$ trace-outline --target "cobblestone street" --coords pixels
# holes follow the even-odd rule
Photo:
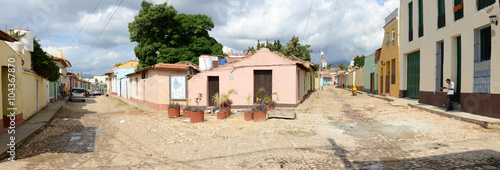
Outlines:
[[[393,107],[386,101],[370,97],[365,94],[352,96],[349,91],[329,87],[322,91],[314,93],[312,103],[306,111],[298,113],[296,120],[272,119],[262,123],[245,122],[242,114],[235,114],[224,120],[217,120],[216,115],[206,114],[204,123],[192,124],[185,118],[168,119],[166,113],[143,111],[115,98],[103,97],[90,98],[85,102],[67,102],[55,116],[49,126],[31,139],[18,150],[19,158],[15,162],[1,161],[0,169],[50,169],[54,168],[99,169],[245,169],[399,169],[500,169],[500,130],[485,129],[477,125],[463,122],[407,107]]]

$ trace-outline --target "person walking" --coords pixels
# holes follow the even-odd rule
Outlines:
[[[64,94],[63,99],[64,99],[66,95],[67,89],[66,85],[64,83]]]
[[[59,87],[59,92],[61,97],[59,98],[63,97],[61,98],[64,99],[64,94],[65,92],[63,83],[61,83]]]
[[[446,111],[452,111],[453,109],[452,102],[454,94],[454,82],[452,82],[449,78],[445,81],[448,83],[448,87],[442,87],[442,89],[446,89],[448,90],[447,93],[448,106]]]

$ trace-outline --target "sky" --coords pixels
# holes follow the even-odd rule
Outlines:
[[[278,39],[285,45],[293,35],[298,36],[301,44],[310,44],[312,49],[311,57],[313,62],[318,63],[320,56],[320,49],[323,48],[324,54],[323,58],[335,65],[342,63],[347,64],[353,55],[369,55],[382,46],[385,18],[400,5],[398,0],[246,0],[148,0],[155,3],[166,3],[173,6],[179,13],[192,14],[203,14],[211,17],[215,25],[214,29],[210,31],[210,35],[223,45],[233,49],[237,52],[256,45],[258,39],[264,43],[267,39],[271,42]],[[71,63],[73,67],[67,70],[71,72],[99,76],[110,70],[117,63],[123,63],[136,59],[133,49],[137,45],[129,40],[128,23],[132,22],[140,9],[141,0],[91,0],[81,1],[59,0],[0,0],[0,29],[5,31],[14,28],[29,29],[39,39],[43,49],[50,54],[56,55],[58,50],[62,50],[66,57]]]

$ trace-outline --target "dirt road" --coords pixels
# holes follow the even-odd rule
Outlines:
[[[309,109],[303,113],[298,113],[297,120],[271,119],[262,123],[246,122],[241,114],[234,114],[226,120],[217,120],[215,115],[205,115],[207,122],[196,124],[188,123],[186,118],[168,119],[166,113],[143,111],[114,98],[99,97],[90,99],[85,103],[68,102],[46,129],[32,139],[18,151],[20,158],[14,163],[4,161],[0,163],[0,169],[43,169],[62,168],[85,169],[244,169],[254,168],[275,169],[281,168],[292,169],[400,169],[404,168],[467,169],[492,169],[500,167],[500,131],[487,130],[476,125],[438,116],[433,114],[406,107],[393,107],[385,101],[369,97],[365,95],[353,96],[346,90],[325,87],[325,91],[317,92]]]

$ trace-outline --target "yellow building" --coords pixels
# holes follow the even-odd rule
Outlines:
[[[387,17],[385,21],[386,25],[384,26],[385,34],[378,67],[379,79],[379,95],[386,95],[396,97],[400,97],[399,85],[400,83],[399,76],[400,72],[399,67],[399,38],[398,15],[399,17],[398,9],[397,9]]]
[[[139,63],[139,61],[130,60],[129,62],[128,60],[128,62],[114,68],[113,69],[113,70],[117,68],[137,68],[137,66]]]
[[[2,109],[2,124],[7,125],[11,123],[11,118],[14,119],[15,126],[21,125],[24,121],[32,116],[43,108],[48,105],[47,96],[47,89],[48,85],[46,79],[37,75],[32,71],[31,60],[31,53],[33,50],[33,38],[31,33],[27,30],[15,29],[14,32],[28,33],[27,35],[19,40],[0,30],[0,37],[2,37],[0,43],[0,57],[1,73],[2,77],[0,81],[2,93],[3,92],[1,105]],[[9,117],[12,110],[15,110],[15,117]],[[8,108],[16,108],[10,110]]]

